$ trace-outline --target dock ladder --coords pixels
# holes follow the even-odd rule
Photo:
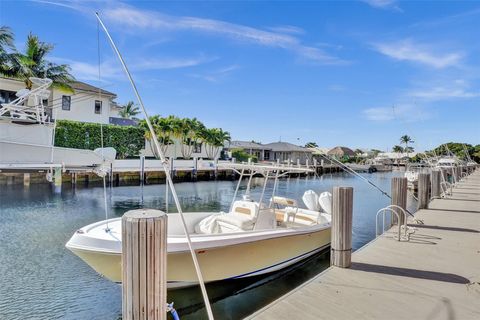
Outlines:
[[[404,220],[404,224],[398,224],[398,234],[393,238],[399,241],[410,241],[410,234],[414,232],[414,229],[407,227],[407,220],[408,216],[406,210],[405,210],[399,206],[395,205],[390,205],[377,211],[376,218],[376,237],[377,237],[385,233],[385,219],[386,213],[391,213],[396,216],[398,222],[400,219],[400,215],[403,215]],[[379,232],[379,215],[382,219],[381,232]]]

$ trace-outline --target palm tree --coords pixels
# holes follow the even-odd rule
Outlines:
[[[404,151],[403,147],[399,146],[400,145],[395,145],[392,149],[393,152],[398,153],[403,153]]]
[[[30,33],[27,38],[24,53],[16,52],[9,54],[9,63],[11,67],[10,74],[5,74],[7,75],[24,81],[27,89],[31,89],[33,84],[28,77],[48,78],[53,81],[52,87],[72,94],[74,91],[70,84],[76,79],[71,75],[69,66],[64,64],[56,64],[46,60],[46,56],[52,51],[54,47],[53,45],[39,40],[38,36],[34,35]]]
[[[126,104],[122,106],[122,110],[119,113],[119,114],[122,118],[131,119],[135,116],[139,114],[140,112],[139,107],[132,101],[130,101],[126,103]]]
[[[201,140],[206,144],[206,149],[207,157],[212,159],[216,159],[220,150],[220,147],[222,147],[226,141],[230,141],[231,139],[229,132],[224,131],[220,128],[213,128],[209,129],[204,129],[201,134]]]
[[[160,148],[163,154],[166,154],[169,145],[174,144],[172,139],[174,135],[173,119],[176,117],[170,116],[166,118],[156,115],[149,118],[156,136],[160,145]],[[156,158],[160,158],[153,142],[153,138],[145,120],[142,120],[139,125],[145,129],[145,138],[149,143],[151,149]]]
[[[410,143],[414,143],[414,142],[411,137],[410,137],[407,135],[403,135],[400,139],[400,143],[405,145],[404,152],[406,152],[408,158],[408,154],[410,150],[414,151],[413,150],[413,148],[411,150],[410,148],[408,145]]]
[[[182,143],[182,157],[185,159],[190,159],[192,154],[194,150],[194,146],[200,142],[201,138],[201,133],[205,128],[204,124],[195,118],[191,119],[189,118],[185,118],[180,120],[179,131],[179,135],[178,137]]]
[[[10,76],[11,69],[10,60],[10,56],[8,51],[14,49],[13,40],[14,42],[14,36],[11,29],[3,25],[0,29],[0,74],[6,76]]]
[[[317,148],[318,146],[319,145],[315,142],[309,142],[305,144],[305,147],[308,148]]]

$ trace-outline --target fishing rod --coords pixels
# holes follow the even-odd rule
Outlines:
[[[145,120],[151,134],[156,149],[162,164],[165,174],[168,186],[170,186],[172,195],[179,214],[181,218],[182,225],[187,241],[188,245],[199,282],[207,314],[210,320],[214,319],[213,314],[200,267],[196,254],[193,247],[181,206],[175,189],[173,186],[173,182],[165,156],[162,151],[158,140],[141,97],[138,91],[135,83],[123,58],[120,52],[112,38],[108,30],[99,16],[98,12],[95,12],[96,17],[103,29],[113,49],[122,65],[123,69],[127,76],[137,99],[145,116]]]

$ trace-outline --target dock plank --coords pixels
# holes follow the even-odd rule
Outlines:
[[[480,319],[480,184],[480,173],[476,171],[474,175],[462,181],[454,191],[451,199],[436,199],[431,202],[429,208],[418,211],[414,216],[424,222],[424,225],[410,224],[416,229],[409,242],[398,242],[393,239],[393,230],[377,238],[353,254],[351,268],[347,269],[333,267],[326,270],[311,280],[253,314],[248,319],[446,319]],[[463,193],[467,188],[477,192]]]

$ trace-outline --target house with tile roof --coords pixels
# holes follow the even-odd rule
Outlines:
[[[75,93],[67,93],[55,88],[50,88],[51,93],[49,98],[44,100],[44,104],[47,108],[47,111],[53,119],[107,124],[128,125],[134,125],[135,121],[128,119],[124,119],[119,116],[119,112],[123,108],[115,102],[116,94],[89,84],[75,80],[71,85]],[[4,77],[0,77],[0,103],[7,103],[16,99],[16,92],[25,88],[24,82],[19,80]]]

